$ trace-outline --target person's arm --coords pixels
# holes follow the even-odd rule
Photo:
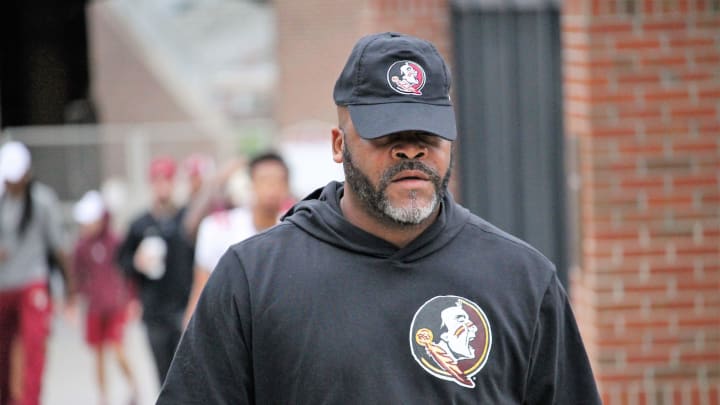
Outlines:
[[[254,404],[254,398],[251,351],[251,315],[249,299],[249,289],[242,265],[234,251],[228,250],[213,273],[200,297],[194,314],[180,342],[158,399],[155,405]]]
[[[195,310],[200,295],[210,276],[210,271],[202,266],[196,265],[194,269],[193,282],[192,287],[184,317],[184,325],[187,326]]]
[[[45,226],[45,237],[48,248],[47,253],[51,255],[56,265],[60,270],[63,277],[65,296],[69,304],[73,304],[76,297],[76,286],[74,276],[72,270],[71,260],[62,226],[61,210],[59,208],[59,203],[54,193],[50,191],[48,195]]]
[[[193,283],[184,318],[184,324],[186,327],[194,311],[199,297],[213,269],[217,264],[220,258],[225,251],[225,247],[219,245],[216,234],[217,230],[213,225],[213,216],[206,216],[200,224],[198,231],[194,257],[195,263],[194,270]]]
[[[591,367],[566,294],[557,277],[553,276],[543,298],[534,333],[530,362],[525,389],[525,398],[522,404],[566,404],[593,405],[602,403],[598,391]]]
[[[140,281],[146,277],[135,267],[135,255],[143,237],[141,226],[139,222],[135,221],[130,226],[125,237],[120,246],[117,252],[117,263],[126,275],[129,278]]]
[[[194,241],[202,220],[209,212],[214,199],[223,194],[225,185],[232,174],[245,165],[241,159],[233,159],[224,165],[219,172],[204,184],[198,195],[189,205],[183,220],[183,227],[190,240]]]
[[[74,280],[75,280],[75,286],[78,291],[83,289],[84,284],[87,278],[87,266],[85,263],[80,247],[80,246],[77,242],[73,249],[72,258],[72,267],[71,267]]]
[[[58,249],[53,251],[54,258],[63,275],[65,286],[65,291],[66,299],[69,304],[73,304],[75,301],[77,293],[77,284],[72,269],[72,262],[71,258],[64,249]]]

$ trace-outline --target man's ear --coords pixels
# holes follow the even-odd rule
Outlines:
[[[343,131],[336,127],[331,130],[333,160],[337,163],[343,163],[343,156],[344,142]]]

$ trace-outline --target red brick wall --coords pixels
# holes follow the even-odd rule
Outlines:
[[[574,137],[579,147],[581,187],[581,268],[573,274],[573,298],[580,324],[606,404],[720,404],[720,141],[720,2],[706,0],[645,1],[565,0],[563,22],[567,136]]]
[[[451,34],[449,30],[450,14],[449,0],[369,0],[369,12],[372,26],[375,31],[394,31],[417,36],[429,40],[436,46],[447,62],[451,64]]]
[[[281,129],[308,120],[317,120],[332,123],[336,122],[335,106],[332,99],[332,92],[335,81],[345,63],[353,45],[361,36],[376,32],[397,31],[420,36],[433,42],[445,56],[449,55],[449,35],[448,31],[449,11],[447,0],[389,0],[343,1],[311,0],[304,1],[288,0],[275,0],[278,34],[279,84],[276,96],[276,117]],[[318,134],[319,138],[325,139],[329,134]]]
[[[361,34],[364,17],[361,2],[333,2],[321,0],[275,0],[278,32],[278,58],[279,78],[276,90],[276,107],[275,116],[281,128],[304,121],[318,120],[333,123],[337,121],[332,95],[334,83],[348,56],[355,39]],[[319,134],[325,138],[329,134]]]

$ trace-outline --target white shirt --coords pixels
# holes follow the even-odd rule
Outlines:
[[[212,272],[222,256],[230,246],[258,233],[253,223],[251,212],[243,208],[234,208],[234,209],[222,211],[209,215],[202,220],[199,227],[195,251],[195,263],[207,271]]]

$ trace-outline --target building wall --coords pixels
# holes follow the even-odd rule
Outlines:
[[[720,2],[703,0],[648,1],[565,0],[563,22],[567,136],[579,147],[579,172],[581,180],[580,216],[581,264],[573,276],[572,290],[575,308],[606,404],[715,404],[720,402],[720,223],[719,195],[720,145]]]
[[[163,84],[163,80],[149,66],[147,55],[143,54],[132,32],[115,16],[107,5],[101,2],[90,6],[88,10],[89,18],[90,56],[93,68],[91,83],[100,121],[104,123],[163,122],[178,122],[192,119],[191,113],[183,107],[182,101],[177,99]]]
[[[366,34],[385,31],[397,31],[420,36],[435,43],[441,52],[447,56],[450,43],[448,30],[449,12],[447,0],[375,0],[341,1],[310,0],[306,1],[275,0],[277,14],[279,79],[276,91],[276,118],[280,127],[285,128],[306,121],[336,122],[335,106],[332,97],[333,86],[356,40]],[[327,132],[317,136],[327,138]]]

